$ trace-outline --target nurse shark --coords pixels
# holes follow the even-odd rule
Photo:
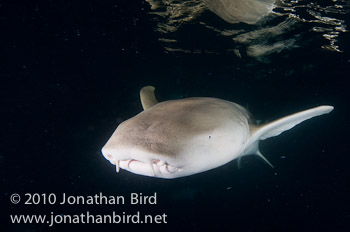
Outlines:
[[[287,116],[263,125],[257,125],[248,111],[243,107],[233,102],[215,98],[201,97],[188,98],[177,100],[170,100],[162,102],[158,102],[154,94],[155,87],[147,86],[140,90],[141,101],[144,111],[120,124],[102,149],[103,156],[115,166],[118,173],[121,168],[136,174],[153,177],[170,179],[192,175],[219,167],[231,161],[247,155],[256,155],[260,157],[272,166],[262,154],[259,149],[259,141],[276,136],[287,130],[308,119],[331,112],[334,107],[325,105],[316,107]]]

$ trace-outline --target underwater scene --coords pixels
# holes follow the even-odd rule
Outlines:
[[[1,231],[95,231],[99,230],[186,231],[350,231],[350,150],[348,146],[350,83],[350,2],[346,0],[109,0],[102,1],[82,0],[12,1],[4,0],[0,2],[1,53],[0,65],[2,120],[0,162],[0,177]]]

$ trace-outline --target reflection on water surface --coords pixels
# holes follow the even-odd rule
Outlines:
[[[282,1],[268,0],[189,0],[185,1],[165,0],[147,0],[151,7],[149,14],[153,15],[156,22],[155,30],[159,33],[159,41],[161,41],[166,52],[200,53],[233,54],[239,57],[246,56],[257,58],[263,57],[270,54],[305,46],[305,37],[311,44],[310,37],[321,38],[322,42],[321,48],[336,52],[342,52],[342,48],[337,43],[340,35],[347,31],[344,18],[349,11],[349,4],[346,0],[308,1],[286,0]]]

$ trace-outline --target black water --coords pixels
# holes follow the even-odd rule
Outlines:
[[[5,231],[90,230],[107,230],[131,229],[177,231],[208,231],[213,228],[234,231],[303,231],[310,230],[349,231],[350,218],[349,149],[348,145],[349,117],[349,33],[343,33],[336,39],[342,53],[320,48],[325,42],[321,34],[313,34],[303,24],[296,30],[307,40],[300,40],[297,47],[257,59],[247,56],[239,57],[225,53],[166,53],[155,29],[156,23],[147,3],[142,1],[87,1],[0,1],[1,53],[0,71],[1,83],[1,149],[0,153],[1,193],[1,226]],[[248,108],[257,119],[267,121],[318,105],[326,104],[333,105],[336,109],[330,114],[310,120],[282,135],[262,142],[261,150],[276,168],[271,168],[256,157],[245,157],[239,170],[235,161],[217,169],[193,176],[171,180],[144,177],[123,171],[117,174],[111,164],[102,157],[100,150],[120,122],[134,116],[142,110],[138,94],[141,86],[154,85],[158,99],[163,100],[195,96],[211,96],[236,102]],[[45,223],[11,224],[10,215],[69,215],[87,213],[98,215],[115,213],[160,215],[167,214],[166,223],[140,224],[57,224],[51,227]],[[43,194],[38,205],[25,205],[26,193],[55,194],[59,200],[62,194],[87,196],[101,193],[106,196],[125,196],[125,205],[75,205],[43,204]],[[157,204],[131,205],[128,201],[130,193],[140,193],[145,196],[157,193]],[[23,201],[13,205],[10,200],[13,193],[19,193]],[[196,40],[180,33],[177,38],[185,38],[196,47]],[[349,23],[347,15],[342,15],[345,26]],[[223,51],[230,44],[222,42]],[[211,39],[203,34],[202,40]]]

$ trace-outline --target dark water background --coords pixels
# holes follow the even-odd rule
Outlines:
[[[342,33],[336,40],[342,52],[334,52],[321,48],[325,41],[321,34],[314,34],[302,25],[298,28],[308,40],[301,40],[295,49],[272,54],[259,60],[248,56],[239,57],[227,54],[166,53],[158,39],[159,33],[155,31],[156,23],[147,3],[142,1],[87,1],[0,1],[1,95],[1,148],[0,152],[1,196],[1,226],[5,231],[90,230],[106,229],[111,230],[128,229],[186,231],[207,231],[211,228],[232,231],[303,231],[310,230],[349,231],[350,218],[349,149],[348,143],[349,119],[349,33]],[[276,168],[271,168],[255,157],[244,157],[242,168],[238,169],[235,161],[217,169],[189,177],[172,180],[165,180],[140,176],[123,171],[116,174],[113,166],[102,157],[100,150],[120,122],[133,116],[143,110],[139,101],[139,89],[146,85],[155,85],[157,98],[163,100],[195,96],[211,96],[236,102],[248,108],[257,119],[270,120],[322,104],[334,105],[335,109],[331,114],[310,120],[282,135],[262,142],[261,150]],[[167,224],[116,225],[56,225],[51,228],[44,224],[10,224],[9,214],[78,214],[88,211],[93,214],[108,214],[113,210],[120,213],[168,214]],[[42,205],[11,204],[9,198],[12,193],[48,193],[78,195],[93,195],[100,192],[107,196],[120,195],[128,197],[130,193],[152,194],[157,191],[158,201],[156,205]],[[188,39],[188,45],[215,38],[203,36],[194,38],[183,32],[176,37]],[[223,50],[230,44],[220,40]],[[343,14],[346,26],[348,18]]]

